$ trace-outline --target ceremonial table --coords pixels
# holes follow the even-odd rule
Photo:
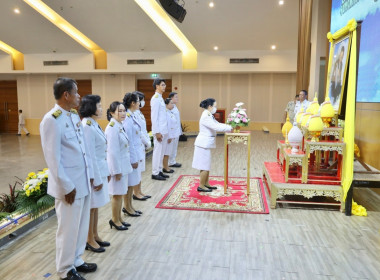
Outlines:
[[[241,131],[243,132],[235,133],[225,133],[224,142],[224,191],[225,195],[227,193],[228,181],[228,172],[229,152],[228,154],[229,149],[229,145],[233,143],[242,143],[247,146],[247,195],[249,195],[250,191],[250,151],[251,135],[250,131]]]

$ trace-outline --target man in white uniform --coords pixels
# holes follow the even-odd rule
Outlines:
[[[30,133],[29,132],[26,128],[25,125],[25,121],[22,110],[19,110],[19,116],[18,131],[18,135],[21,136],[21,131],[24,130],[24,131],[28,137]]]
[[[153,86],[156,92],[151,99],[150,103],[151,107],[151,112],[152,132],[154,136],[154,146],[152,158],[152,179],[159,180],[165,180],[170,177],[162,173],[163,165],[163,160],[168,138],[168,128],[167,124],[166,107],[162,95],[165,91],[166,87],[165,80],[157,78],[153,81]]]
[[[294,116],[296,117],[298,113],[301,108],[302,106],[304,110],[305,113],[307,111],[305,110],[309,107],[310,103],[307,98],[308,98],[308,94],[306,90],[301,90],[299,94],[299,101],[297,101],[295,107],[294,112]]]
[[[77,272],[92,272],[97,269],[97,265],[93,263],[85,263],[81,257],[85,249],[89,225],[90,205],[90,187],[93,180],[93,171],[85,143],[82,124],[77,111],[73,108],[79,105],[80,98],[75,80],[67,78],[58,78],[54,85],[54,94],[57,104],[44,117],[40,125],[41,142],[45,158],[49,169],[48,188],[48,193],[55,198],[55,205],[58,223],[56,238],[56,264],[58,275],[61,279],[80,280],[85,279]]]
[[[175,116],[178,124],[175,133],[175,138],[171,141],[173,141],[172,146],[172,151],[170,156],[169,157],[169,167],[174,167],[178,168],[182,166],[181,164],[176,162],[176,160],[178,145],[180,135],[182,135],[182,131],[180,117],[180,113],[176,105],[178,102],[178,93],[174,92],[169,93],[169,97],[172,101],[174,105],[173,109],[171,111]]]

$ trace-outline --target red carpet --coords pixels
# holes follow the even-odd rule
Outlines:
[[[251,178],[250,184],[251,184],[249,197],[247,197],[246,190],[246,178],[236,177],[230,177],[228,187],[227,194],[224,196],[224,178],[221,176],[210,176],[210,184],[218,189],[211,192],[198,192],[197,188],[199,185],[199,176],[191,175],[181,175],[175,183],[156,206],[156,208],[184,210],[210,211],[239,213],[260,214],[268,214],[269,211],[261,178]]]

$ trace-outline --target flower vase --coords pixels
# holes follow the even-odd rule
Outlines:
[[[236,133],[240,133],[240,126],[236,126],[235,128],[234,126],[233,132]]]

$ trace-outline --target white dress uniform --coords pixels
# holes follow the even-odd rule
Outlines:
[[[111,177],[109,184],[109,193],[112,195],[123,195],[127,193],[128,180],[128,176],[132,171],[132,167],[130,163],[130,142],[126,132],[125,132],[121,123],[112,118],[107,126],[105,131],[107,142],[107,159],[108,167]],[[116,181],[116,174],[122,174],[120,181]]]
[[[143,144],[142,143],[140,133],[141,135],[141,128],[133,113],[128,109],[126,118],[123,123],[123,126],[130,140],[130,164],[137,163],[140,165],[145,154],[142,151]],[[128,175],[128,186],[132,187],[138,185],[141,181],[141,171],[139,167],[133,170],[132,173]]]
[[[169,165],[173,165],[176,164],[176,160],[177,152],[178,148],[179,138],[182,134],[183,133],[182,130],[180,117],[180,113],[176,105],[174,103],[174,107],[172,110],[173,113],[176,117],[178,125],[177,125],[175,133],[176,133],[176,135],[173,141],[172,140],[173,144],[172,151],[169,157]]]
[[[56,236],[56,264],[58,276],[62,278],[66,277],[68,271],[83,264],[84,262],[81,257],[84,252],[87,239],[90,211],[90,195],[91,191],[90,182],[90,178],[93,178],[93,173],[88,151],[83,134],[83,127],[76,110],[66,111],[58,105],[54,105],[56,106],[45,115],[40,125],[41,142],[46,162],[49,169],[48,193],[55,198],[55,206],[58,222],[58,226]],[[73,204],[68,204],[65,200],[65,196],[75,189],[76,195]]]
[[[21,134],[21,132],[23,129],[25,133],[28,134],[29,134],[29,131],[26,129],[25,124],[25,120],[22,112],[21,114],[20,112],[19,117],[18,130],[18,134]]]
[[[145,153],[145,149],[147,149],[151,148],[151,141],[147,131],[146,122],[145,118],[143,114],[140,110],[136,110],[134,113],[135,116],[137,121],[139,122],[141,130],[141,135],[140,133],[141,140],[143,144],[142,151],[144,155],[142,160],[141,165],[141,167],[139,163],[139,168],[141,172],[144,172],[145,170],[145,157],[146,159]]]
[[[90,117],[82,119],[82,123],[84,130],[84,134],[87,146],[91,157],[94,174],[94,178],[93,187],[103,184],[102,189],[98,191],[92,191],[91,196],[91,208],[98,208],[103,206],[109,202],[110,200],[108,192],[108,178],[107,178],[110,174],[108,170],[107,157],[107,142],[106,137],[103,131],[95,120]]]
[[[201,116],[199,124],[199,133],[195,141],[194,157],[193,158],[192,167],[196,169],[201,170],[209,171],[211,168],[211,148],[216,148],[216,132],[228,132],[232,130],[232,126],[224,124],[217,122],[214,117],[208,110],[204,110]]]
[[[152,174],[157,175],[162,172],[163,164],[163,158],[167,143],[168,135],[166,108],[162,95],[156,92],[151,99],[150,103],[151,107],[151,112],[152,132],[154,136],[154,147],[152,159]],[[161,133],[163,137],[161,142],[157,141],[155,134],[157,133]]]
[[[177,119],[173,112],[172,111],[174,110],[168,110],[168,108],[166,114],[167,112],[168,131],[169,131],[168,135],[168,139],[172,139],[171,143],[168,143],[166,147],[165,154],[165,156],[168,156],[172,154],[172,151],[174,147],[174,139],[177,135],[177,128],[178,126]]]

